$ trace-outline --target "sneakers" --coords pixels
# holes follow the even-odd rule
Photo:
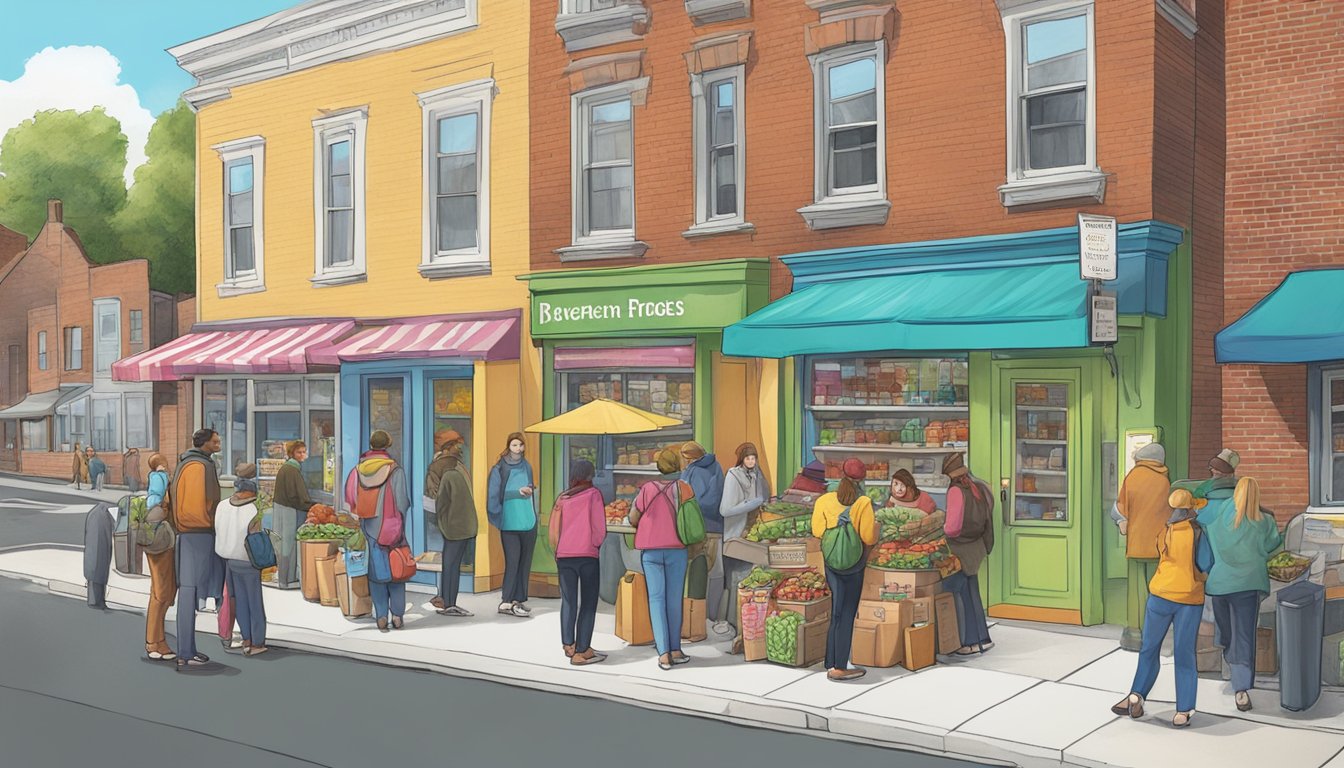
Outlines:
[[[203,654],[198,653],[190,659],[184,660],[180,658],[176,660],[176,668],[179,672],[185,669],[199,667],[209,663],[209,658]]]
[[[475,615],[470,611],[455,605],[436,611],[440,615],[458,617],[470,617]]]
[[[524,604],[516,602],[511,603],[507,602],[502,602],[498,608],[498,613],[518,617],[531,617],[531,611]]]
[[[515,602],[513,605],[513,611],[514,615],[525,616],[531,616],[532,612],[525,602]]]
[[[497,613],[504,615],[513,615],[513,604],[509,602],[503,602],[498,606]]]

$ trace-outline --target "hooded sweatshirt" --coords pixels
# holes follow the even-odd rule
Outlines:
[[[749,514],[770,498],[769,484],[759,467],[751,470],[739,465],[730,469],[725,480],[720,505],[721,514],[724,524],[723,532],[725,539],[741,538],[744,534]]]
[[[1126,554],[1128,558],[1141,559],[1158,559],[1157,542],[1173,512],[1166,502],[1171,490],[1167,467],[1162,462],[1145,459],[1137,462],[1124,479],[1116,501],[1116,507],[1120,515],[1127,520],[1127,535]]]
[[[722,497],[724,490],[724,472],[713,453],[708,453],[686,467],[680,477],[691,486],[704,514],[706,533],[722,533],[724,529],[724,520],[720,510]]]
[[[345,489],[345,500],[348,508],[354,510],[357,506],[360,488],[373,489],[384,484],[382,515],[392,513],[403,517],[409,506],[409,499],[404,474],[393,459],[384,451],[369,451],[364,454],[355,468],[350,472]],[[362,524],[376,520],[376,516],[360,521],[366,536],[376,541],[378,530],[373,530],[370,537],[370,529]]]

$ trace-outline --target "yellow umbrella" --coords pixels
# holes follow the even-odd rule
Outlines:
[[[609,435],[642,433],[682,424],[680,420],[659,415],[616,401],[599,398],[570,411],[527,427],[525,431],[535,433],[581,435]]]

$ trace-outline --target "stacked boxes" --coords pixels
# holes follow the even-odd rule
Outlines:
[[[818,362],[813,367],[812,405],[885,405],[954,404],[967,402],[968,388],[968,370],[966,361],[935,358],[904,360],[888,358],[855,358],[829,362]]]

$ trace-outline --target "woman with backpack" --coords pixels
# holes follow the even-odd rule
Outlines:
[[[551,513],[548,531],[551,545],[555,554],[562,596],[561,615],[561,636],[563,650],[573,665],[584,665],[603,662],[607,656],[591,649],[599,592],[599,550],[606,534],[603,494],[591,483],[596,469],[589,461],[580,459],[573,462],[570,469],[571,486],[558,497]]]
[[[150,659],[168,661],[176,659],[176,655],[166,641],[164,625],[166,614],[176,597],[177,592],[174,549],[170,548],[164,551],[152,554],[146,553],[151,582],[148,607],[146,613],[146,653]],[[147,521],[157,523],[167,518],[164,502],[169,486],[169,477],[166,458],[161,453],[153,453],[148,460],[149,473],[146,499]]]
[[[688,558],[687,550],[678,533],[677,519],[680,506],[694,501],[694,492],[690,485],[680,479],[681,460],[678,448],[670,447],[660,451],[656,458],[656,464],[661,477],[647,482],[640,488],[629,516],[631,525],[636,528],[635,547],[641,554],[641,562],[646,580],[651,623],[655,639],[659,667],[665,671],[691,660],[681,650],[682,609]]]
[[[854,624],[863,587],[868,548],[877,543],[877,527],[871,499],[864,494],[862,482],[868,472],[865,463],[851,457],[843,463],[843,476],[836,491],[822,495],[815,502],[811,523],[813,535],[821,539],[826,563],[826,575],[832,598],[832,608],[827,640],[825,663],[828,679],[834,681],[856,680],[866,674],[866,669],[849,666]]]
[[[242,463],[235,468],[234,492],[230,498],[221,500],[217,506],[215,516],[215,552],[225,563],[230,597],[236,604],[236,620],[242,636],[243,655],[252,656],[267,652],[266,639],[266,617],[263,598],[260,571],[254,566],[247,552],[246,539],[249,533],[260,531],[261,516],[256,503],[257,494],[256,467],[253,463]]]
[[[403,628],[406,603],[406,583],[394,570],[393,556],[409,556],[404,534],[406,514],[409,507],[409,495],[404,471],[388,452],[392,438],[385,430],[376,430],[370,436],[369,447],[347,478],[345,493],[346,506],[359,518],[361,531],[366,538],[369,555],[368,580],[377,628],[381,631]]]
[[[523,433],[515,432],[508,436],[505,449],[489,473],[487,519],[499,532],[505,559],[505,570],[498,613],[526,618],[532,614],[526,603],[533,555],[536,541],[538,520],[533,469],[524,457],[525,445]]]
[[[1130,694],[1111,708],[1113,713],[1137,719],[1143,716],[1145,699],[1159,675],[1161,647],[1169,630],[1174,624],[1174,656],[1177,708],[1173,721],[1174,727],[1188,727],[1194,714],[1197,689],[1196,642],[1205,599],[1205,574],[1211,565],[1212,553],[1196,519],[1196,513],[1205,501],[1196,501],[1188,490],[1178,489],[1170,494],[1168,504],[1175,511],[1158,540],[1159,563],[1149,586],[1150,593],[1142,626],[1142,643],[1137,667]]]
[[[955,593],[962,609],[959,613],[962,647],[953,653],[962,656],[982,654],[994,647],[989,632],[978,580],[978,570],[994,546],[992,515],[994,500],[988,485],[971,475],[960,453],[952,453],[944,461],[943,472],[949,479],[944,527],[950,551],[961,562],[961,571],[951,575],[944,582],[945,588]]]
[[[1230,669],[1235,705],[1242,712],[1253,709],[1248,692],[1254,685],[1255,641],[1259,607],[1270,586],[1265,563],[1284,541],[1273,517],[1261,511],[1258,481],[1250,477],[1244,477],[1237,481],[1232,499],[1211,502],[1199,511],[1197,520],[1204,530],[1213,555],[1213,565],[1204,588],[1211,599],[1217,633],[1224,657]]]

